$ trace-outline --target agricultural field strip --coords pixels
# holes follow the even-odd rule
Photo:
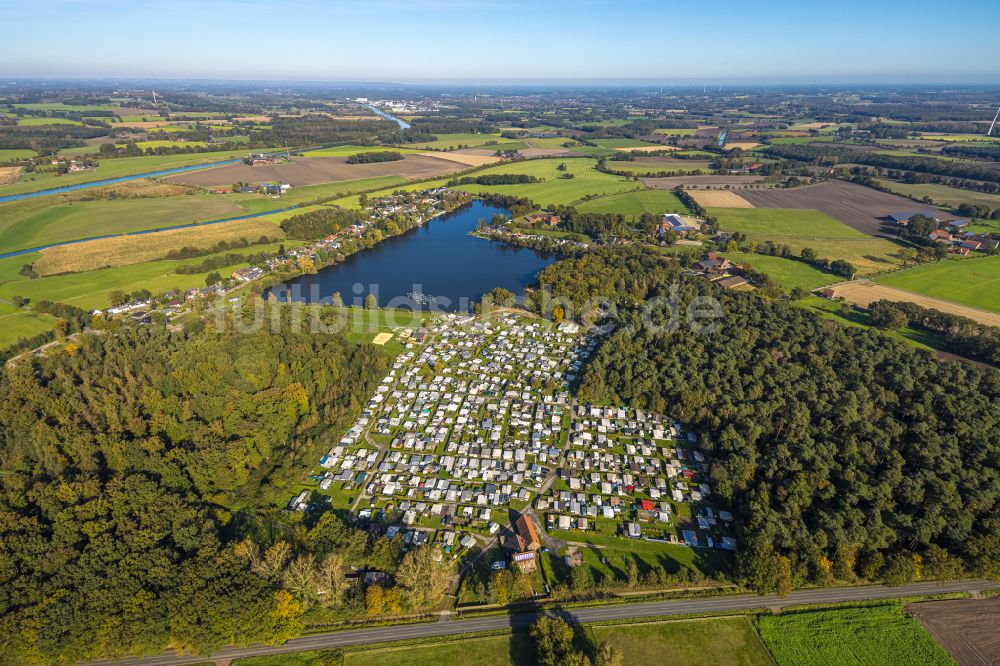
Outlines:
[[[835,297],[844,299],[851,304],[866,307],[875,301],[883,299],[896,302],[912,302],[924,308],[933,309],[968,318],[990,326],[1000,327],[1000,313],[987,311],[946,300],[890,286],[864,281],[855,281],[837,285],[833,287]]]

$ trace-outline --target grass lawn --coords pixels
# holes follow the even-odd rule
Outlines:
[[[805,307],[815,311],[825,318],[836,321],[845,326],[856,327],[872,328],[882,334],[914,347],[930,351],[940,350],[947,351],[948,347],[943,340],[934,334],[927,331],[908,327],[894,331],[888,331],[873,328],[866,313],[851,309],[844,310],[840,303],[816,296],[810,296],[793,303],[799,307]]]
[[[578,211],[586,213],[618,213],[635,218],[645,213],[654,213],[658,214],[675,212],[688,215],[688,211],[681,201],[670,190],[646,189],[605,196],[579,203],[576,207]]]
[[[545,149],[559,149],[564,148],[564,144],[568,142],[575,142],[571,137],[560,136],[562,137],[548,137],[526,138],[525,141],[531,147]]]
[[[506,140],[498,134],[486,134],[456,133],[452,134],[443,133],[434,135],[438,140],[404,144],[406,148],[411,148],[424,150],[431,149],[444,150],[455,149],[459,146],[470,147],[478,147],[490,142],[502,143]]]
[[[207,145],[204,141],[185,141],[163,140],[148,140],[136,142],[137,147],[144,150],[150,148],[154,149],[159,148],[190,147],[203,147]],[[239,140],[239,137],[226,137],[227,141]]]
[[[1000,255],[990,257],[960,260],[954,259],[946,259],[934,264],[926,264],[887,275],[876,280],[879,283],[995,312],[1000,312]]]
[[[759,633],[779,666],[806,666],[812,664],[902,664],[939,665],[954,664],[953,660],[915,620],[906,616],[898,602],[881,605],[851,608],[810,611],[785,611],[781,615],[760,617],[758,623]]]
[[[107,159],[101,161],[95,171],[73,173],[60,176],[32,180],[32,174],[25,174],[19,183],[0,187],[0,196],[23,193],[131,175],[245,157],[246,150],[230,151]]]
[[[816,210],[804,209],[760,208],[709,208],[708,215],[718,218],[720,230],[742,232],[752,241],[770,240],[779,245],[786,244],[796,253],[806,246],[814,249],[820,257],[847,260],[855,266],[860,275],[890,269],[899,265],[899,260],[892,256],[899,250],[899,246],[885,239],[874,238],[856,230]]]
[[[29,310],[21,309],[5,303],[0,303],[0,350],[16,342],[20,339],[33,336],[53,328],[56,319],[48,315],[36,313]]]
[[[279,198],[255,193],[251,194],[236,194],[224,195],[225,198],[238,204],[249,213],[263,212],[318,200],[344,196],[349,193],[388,188],[409,182],[405,177],[388,175],[361,179],[350,180],[291,188]]]
[[[725,253],[726,257],[738,264],[749,264],[753,270],[767,274],[786,290],[790,290],[795,287],[811,290],[824,285],[839,282],[842,278],[804,263],[800,261],[771,256],[746,253]]]
[[[955,208],[964,203],[983,205],[993,209],[1000,208],[1000,195],[966,190],[938,184],[908,184],[885,179],[876,181],[893,192],[907,196],[920,198],[928,196],[936,202]]]
[[[0,164],[34,157],[38,154],[34,151],[29,149],[0,149]]]
[[[255,657],[247,657],[236,659],[231,663],[235,666],[342,666],[339,650],[330,650],[328,651],[310,651]]]
[[[598,625],[586,627],[595,645],[607,641],[622,652],[625,664],[648,664],[667,663],[677,665],[704,665],[727,664],[747,666],[772,664],[773,660],[747,617],[732,617],[689,620],[657,623],[602,626]]]
[[[498,666],[512,664],[534,664],[534,646],[529,636],[523,632],[504,636],[467,639],[420,646],[388,648],[348,653],[345,657],[345,666],[423,666],[430,663],[439,666],[474,664],[478,666]],[[237,666],[249,666],[240,662]]]
[[[58,196],[23,200],[0,205],[0,253],[65,241],[95,236],[130,232],[235,216],[247,212],[245,208],[224,197],[206,195],[126,199],[105,199],[89,201],[61,202]]]

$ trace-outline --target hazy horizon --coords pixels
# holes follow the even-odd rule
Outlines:
[[[968,40],[956,49],[946,40],[929,40],[928,16],[941,13],[941,5],[924,0],[889,0],[876,6],[856,0],[847,0],[834,8],[817,8],[782,0],[763,6],[720,0],[699,4],[637,0],[613,3],[593,1],[505,2],[462,0],[339,0],[293,0],[281,5],[254,0],[165,1],[161,0],[42,0],[0,6],[0,76],[5,78],[152,79],[428,84],[614,84],[634,85],[871,84],[1000,84],[1000,50],[995,39]],[[990,25],[1000,21],[1000,4],[982,0],[957,0],[946,7],[950,24]]]

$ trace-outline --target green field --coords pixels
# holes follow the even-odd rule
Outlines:
[[[391,648],[348,653],[345,658],[345,666],[423,666],[429,664],[437,666],[464,666],[469,663],[478,666],[504,666],[510,664],[534,664],[534,647],[530,638],[525,633],[516,633],[509,636],[502,636],[461,640],[422,646]]]
[[[869,664],[873,666],[886,664],[939,665],[954,664],[953,660],[915,620],[906,616],[898,603],[888,603],[883,605],[816,611],[786,611],[776,616],[761,616],[758,621],[760,635],[779,666],[806,666],[814,664]]]
[[[638,189],[643,187],[637,183],[627,181],[626,178],[600,172],[594,168],[596,160],[579,158],[553,158],[504,163],[476,172],[476,175],[495,174],[520,174],[531,175],[541,178],[544,182],[515,185],[484,186],[480,185],[465,185],[455,188],[475,193],[495,193],[527,197],[540,206],[573,204],[588,196],[600,196]],[[370,198],[390,193],[398,189],[409,191],[425,189],[441,186],[447,183],[449,179],[439,179],[432,181],[417,183],[370,193]],[[359,206],[357,195],[335,200],[335,204],[355,209]],[[568,173],[572,173],[575,178],[565,179],[558,177],[564,172],[557,170],[558,164],[566,164]]]
[[[867,312],[846,308],[840,303],[817,296],[810,296],[794,302],[794,306],[807,308],[813,310],[821,316],[849,327],[861,327],[875,330],[882,335],[887,336],[914,347],[932,352],[936,350],[947,351],[949,346],[942,338],[926,330],[907,327],[901,329],[889,331],[872,327]]]
[[[617,138],[613,139],[594,139],[590,142],[602,148],[618,149],[637,148],[641,147],[656,146],[657,144],[650,142],[639,140],[623,138]]]
[[[36,157],[38,155],[34,150],[26,149],[0,149],[0,164]]]
[[[360,153],[373,152],[398,152],[403,154],[424,152],[416,149],[387,146],[373,146],[345,145],[306,151],[302,152],[303,157],[323,157],[348,156]]]
[[[490,142],[501,143],[507,141],[498,134],[483,134],[457,133],[451,134],[443,133],[441,134],[434,134],[438,139],[434,141],[430,141],[405,144],[405,147],[425,150],[429,149],[442,150],[454,149],[461,145],[467,147],[478,147]]]
[[[203,195],[128,199],[114,199],[57,203],[60,197],[28,199],[0,205],[0,253],[94,236],[124,233],[234,216],[247,212],[245,208],[224,197],[206,194]],[[282,204],[267,200],[276,208]]]
[[[82,125],[81,121],[55,117],[51,118],[43,117],[23,117],[18,120],[18,126],[27,127],[55,125]]]
[[[525,143],[529,144],[532,148],[551,149],[563,149],[565,143],[575,141],[569,137],[539,137],[537,138],[529,138],[525,139]]]
[[[932,264],[927,264],[889,274],[877,279],[878,283],[994,312],[1000,312],[1000,255],[991,257],[959,260],[955,259],[948,259]]]
[[[576,206],[578,211],[588,213],[619,213],[627,216],[636,217],[644,213],[669,213],[674,212],[687,215],[687,209],[677,197],[670,190],[646,189],[605,196],[583,202]]]
[[[708,172],[712,171],[711,161],[707,160],[658,158],[641,161],[624,161],[612,160],[607,163],[609,168],[615,171],[626,171],[632,173],[652,173],[664,171],[689,172],[698,170]]]
[[[205,147],[208,143],[201,141],[185,141],[163,140],[150,140],[146,141],[140,141],[136,142],[136,146],[140,149],[144,150],[148,149],[185,147],[198,148]],[[237,137],[227,137],[227,141],[232,141],[237,140]]]
[[[560,530],[549,530],[550,535],[566,541],[595,546],[595,548],[584,548],[583,552],[585,560],[598,575],[620,577],[625,568],[617,570],[619,566],[624,564],[624,557],[634,557],[649,565],[663,565],[668,572],[675,572],[682,566],[698,569],[707,575],[717,571],[724,570],[731,565],[731,558],[722,551],[695,549],[684,546],[648,541],[643,541],[600,533],[596,531]],[[600,563],[600,556],[604,556],[608,563]]]
[[[46,103],[22,103],[14,104],[14,107],[28,110],[43,111],[51,111],[74,112],[85,113],[88,111],[111,111],[115,109],[115,106],[107,104],[83,105],[66,104],[59,102],[48,102]]]
[[[20,339],[33,336],[53,328],[55,319],[48,315],[36,313],[25,309],[20,309],[6,303],[0,302],[0,350],[16,342]]]
[[[0,259],[0,299],[10,300],[11,296],[18,295],[35,300],[45,299],[70,304],[86,309],[100,309],[109,306],[108,294],[115,290],[133,291],[144,288],[155,294],[164,291],[202,286],[208,272],[190,275],[181,275],[173,272],[178,265],[196,263],[214,255],[209,255],[187,260],[163,260],[79,273],[53,276],[30,280],[17,274],[21,266],[38,259],[38,253],[34,254]],[[279,243],[249,247],[238,251],[244,253],[277,250]],[[224,276],[247,264],[235,264],[217,270]],[[285,241],[286,248],[294,246],[295,242]]]
[[[928,196],[936,202],[955,208],[962,203],[981,205],[994,209],[1000,208],[1000,195],[971,191],[938,184],[910,184],[883,179],[877,181],[877,183],[895,193],[911,197],[921,198]]]
[[[754,270],[768,275],[787,291],[797,287],[807,290],[811,290],[821,286],[841,281],[841,277],[826,272],[800,261],[773,256],[744,253],[724,253],[733,263],[742,264],[747,264]]]
[[[246,150],[184,154],[135,157],[102,160],[95,171],[82,172],[57,176],[51,176],[32,180],[32,174],[22,175],[21,181],[15,184],[0,186],[0,196],[24,193],[124,176],[220,161],[228,159],[245,157]]]
[[[770,240],[777,244],[786,244],[796,253],[806,246],[814,249],[820,257],[831,259],[843,259],[852,263],[861,275],[893,268],[899,265],[899,261],[893,255],[899,251],[899,246],[887,240],[870,237],[816,210],[803,209],[755,208],[710,208],[708,214],[717,218],[721,230],[743,232],[752,241]]]
[[[694,128],[659,128],[654,130],[655,135],[656,134],[671,136],[691,136],[698,130]]]
[[[586,631],[595,645],[607,641],[622,652],[625,664],[647,664],[698,665],[711,666],[722,664],[747,666],[772,664],[773,660],[747,617],[732,617],[662,622],[658,623],[603,626],[588,626]]]

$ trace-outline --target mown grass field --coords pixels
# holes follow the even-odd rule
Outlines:
[[[29,310],[14,307],[6,303],[0,303],[0,349],[8,346],[23,338],[28,338],[53,328],[56,319],[48,315],[36,313]]]
[[[938,350],[947,351],[948,345],[938,336],[925,330],[906,327],[893,331],[889,331],[873,328],[867,313],[853,310],[844,310],[841,304],[818,296],[810,296],[794,302],[795,306],[811,309],[823,317],[837,322],[848,327],[857,327],[872,328],[881,334],[895,339],[916,348],[932,351]]]
[[[802,209],[755,208],[709,208],[708,214],[717,218],[722,231],[741,231],[752,241],[760,242],[767,240],[790,246],[797,254],[804,246],[814,249],[820,257],[831,259],[843,259],[852,263],[861,275],[891,269],[900,265],[900,261],[894,256],[900,248],[890,241],[866,235],[816,210]]]
[[[607,641],[622,652],[624,664],[663,664],[714,666],[720,664],[751,666],[773,664],[772,659],[748,618],[744,617],[714,618],[625,625],[589,626],[585,629],[595,645]]]
[[[654,130],[654,134],[657,134],[669,136],[691,136],[697,131],[696,128],[659,128]]]
[[[27,127],[55,125],[84,125],[79,121],[66,118],[52,117],[53,118],[41,117],[23,117],[18,120],[18,126]]]
[[[290,189],[279,198],[257,194],[236,194],[224,195],[226,199],[236,203],[249,213],[263,212],[319,200],[342,196],[349,193],[388,188],[409,182],[405,177],[390,175],[305,186]]]
[[[1000,312],[1000,255],[990,257],[958,260],[948,259],[932,264],[927,264],[886,275],[876,279],[878,283],[994,312]]]
[[[9,162],[31,158],[37,155],[35,151],[28,149],[0,149],[0,165]]]
[[[938,184],[908,184],[885,179],[881,179],[878,183],[893,192],[907,196],[920,198],[928,196],[935,201],[955,208],[962,203],[982,205],[995,209],[1000,208],[1000,195],[971,191]]]
[[[429,149],[442,150],[455,149],[460,146],[469,147],[478,147],[490,142],[501,143],[507,141],[498,134],[488,134],[454,133],[452,134],[443,133],[434,135],[438,139],[431,141],[403,144],[408,148],[420,149],[425,150]]]
[[[243,239],[253,242],[265,235],[271,239],[284,238],[284,232],[277,226],[263,218],[250,219],[137,235],[120,236],[53,247],[40,251],[40,257],[34,264],[34,270],[40,275],[46,276],[69,272],[87,272],[109,267],[117,267],[162,259],[170,252],[186,247],[211,248],[221,241],[231,241]]]
[[[650,142],[634,139],[618,138],[612,139],[594,139],[590,142],[602,148],[618,149],[633,148],[641,147],[656,146],[657,144]]]
[[[707,574],[724,569],[731,565],[731,558],[721,551],[689,548],[685,546],[631,539],[591,531],[565,530],[549,530],[550,535],[566,541],[592,545],[596,548],[583,548],[584,558],[598,574],[621,577],[610,564],[617,563],[624,565],[624,557],[635,557],[649,565],[662,565],[669,571],[675,571],[682,566],[695,567]],[[600,553],[608,560],[607,564],[600,562]]]
[[[423,666],[430,664],[437,666],[464,666],[468,664],[479,666],[505,666],[511,664],[534,664],[534,646],[529,636],[523,633],[516,633],[508,636],[501,636],[460,640],[420,646],[379,649],[348,653],[345,657],[345,666]]]
[[[812,290],[821,286],[841,281],[843,278],[819,269],[800,261],[765,255],[746,253],[723,253],[733,262],[741,265],[748,264],[753,270],[766,274],[776,281],[786,291],[798,287],[808,290]]]
[[[802,666],[852,663],[879,666],[886,664],[908,664],[925,666],[954,664],[953,660],[915,620],[905,615],[899,603],[888,603],[874,606],[796,612],[787,610],[780,615],[759,617],[758,626],[761,637],[779,666]]]
[[[564,148],[565,143],[575,141],[569,137],[538,137],[536,138],[527,138],[523,141],[532,148],[553,149],[559,149]]]
[[[86,309],[101,309],[109,306],[108,293],[118,289],[129,292],[145,288],[155,294],[170,290],[204,286],[207,272],[189,275],[181,275],[173,272],[178,265],[197,263],[213,255],[184,260],[161,260],[81,273],[51,276],[30,280],[19,275],[18,271],[25,263],[30,263],[38,258],[39,252],[28,255],[0,259],[0,298],[8,300],[16,294],[36,301],[42,299],[71,304]],[[270,244],[236,250],[243,253],[265,251],[276,251],[278,244]],[[242,263],[217,269],[223,277],[248,264]],[[285,241],[286,247],[292,247],[300,243]]]
[[[575,206],[580,212],[595,213],[617,213],[636,218],[644,213],[673,213],[688,214],[687,209],[679,199],[669,190],[646,189],[605,196],[583,202]]]
[[[196,165],[243,157],[247,154],[245,150],[231,151],[108,159],[102,161],[94,171],[82,172],[42,178],[32,181],[32,174],[23,175],[19,183],[4,186],[0,186],[0,196],[23,193],[143,173]]]
[[[608,162],[608,168],[617,171],[626,171],[632,173],[652,173],[665,171],[686,172],[699,171],[712,172],[711,162],[707,160],[677,159],[664,158],[651,160],[619,161],[613,160]]]
[[[397,152],[403,154],[423,152],[419,149],[387,146],[371,146],[345,145],[306,151],[301,152],[303,157],[319,157],[348,156],[360,153],[375,152]]]
[[[246,208],[224,197],[205,195],[152,198],[59,202],[58,196],[38,198],[0,204],[0,253],[71,240],[95,236],[130,232],[235,216],[246,212]]]

